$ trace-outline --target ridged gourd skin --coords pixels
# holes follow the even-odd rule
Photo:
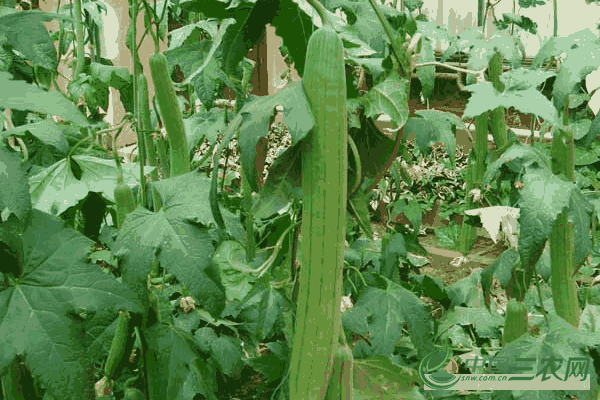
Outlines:
[[[294,343],[291,359],[292,371],[290,378],[290,400],[323,399],[330,379],[334,356],[340,332],[343,255],[345,248],[348,155],[345,70],[342,41],[333,28],[324,26],[313,33],[309,40],[303,79],[303,86],[315,123],[302,154],[302,192],[303,202],[302,221],[301,262]]]
[[[351,400],[354,398],[353,393],[353,367],[353,359],[352,350],[346,345],[339,345],[334,361],[331,379],[330,381],[325,400]]]
[[[528,328],[528,311],[526,305],[514,298],[509,300],[507,307],[507,311],[505,319],[503,338],[503,346],[517,339],[526,333]]]
[[[161,54],[153,54],[149,60],[149,65],[157,99],[160,109],[161,115],[170,144],[170,162],[171,166],[170,171],[171,177],[179,176],[190,171],[188,146],[183,119],[178,103],[174,87],[170,77],[167,60],[165,56]]]

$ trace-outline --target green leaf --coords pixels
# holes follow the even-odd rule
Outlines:
[[[433,132],[433,136],[427,144],[423,143],[424,141],[418,139],[420,135],[417,134],[417,141],[421,151],[425,154],[429,154],[429,150],[424,147],[430,147],[432,143],[440,141],[445,144],[445,150],[449,157],[452,168],[455,169],[455,156],[456,144],[455,135],[456,129],[466,129],[464,124],[455,114],[448,112],[442,112],[435,110],[422,110],[415,113],[430,122],[434,130]]]
[[[410,222],[415,229],[419,229],[422,223],[422,213],[421,208],[418,202],[413,198],[405,198],[401,197],[393,205],[393,209],[390,215],[390,220],[394,220],[398,215],[403,214]]]
[[[279,341],[275,342],[265,343],[271,352],[269,353],[263,353],[260,357],[254,358],[250,358],[247,363],[254,369],[262,374],[266,378],[267,382],[273,382],[282,379],[287,371],[280,366],[285,365],[289,359],[289,348],[287,342]]]
[[[590,28],[585,28],[566,37],[550,37],[543,45],[532,61],[532,67],[541,67],[546,61],[552,57],[559,56],[564,52],[570,51],[574,43],[578,43],[580,46],[597,41],[597,33],[594,33]]]
[[[496,26],[500,29],[506,29],[512,24],[519,26],[522,29],[533,34],[537,34],[537,24],[529,18],[521,15],[517,15],[510,13],[503,13],[503,19],[498,21],[494,22]]]
[[[276,95],[263,98],[246,103],[240,113],[243,117],[244,121],[240,129],[238,140],[241,154],[240,158],[244,174],[253,190],[257,190],[256,173],[256,145],[260,138],[266,136],[269,130],[269,124],[276,105],[281,105],[284,109],[286,122],[292,141],[292,146],[296,145],[310,132],[314,124],[314,118],[307,100],[301,83],[297,82],[288,86]]]
[[[113,254],[122,260],[128,267],[123,271],[124,282],[130,282],[135,288],[143,285],[155,254],[167,272],[175,275],[189,290],[191,295],[207,310],[214,315],[218,315],[224,306],[225,294],[217,269],[212,262],[213,252],[213,240],[208,230],[208,225],[214,223],[208,200],[210,180],[196,171],[179,176],[152,183],[161,195],[163,206],[159,213],[154,213],[139,207],[128,216],[120,231],[113,249]]]
[[[435,65],[421,67],[417,69],[417,74],[422,85],[422,91],[424,99],[429,99],[432,95],[434,86],[435,78]],[[422,47],[420,55],[420,62],[423,63],[429,62],[436,61],[435,56],[434,50],[431,41],[428,39],[423,39],[422,42]]]
[[[457,249],[459,245],[459,239],[461,231],[461,225],[453,225],[451,226],[445,226],[439,227],[435,229],[435,234],[437,241],[439,245],[445,248],[452,249]]]
[[[206,353],[210,353],[210,347],[212,342],[215,341],[218,337],[213,328],[207,327],[202,327],[195,332],[194,336],[200,348],[200,350]]]
[[[574,160],[576,166],[589,165],[594,163],[600,160],[600,143],[596,140],[594,140],[591,145],[591,148],[587,148],[582,146],[576,145],[574,147]]]
[[[76,180],[81,181],[82,175],[82,169],[78,162],[71,157],[67,157],[67,158],[69,162],[69,168],[70,166],[69,172],[74,176]]]
[[[525,167],[545,167],[550,168],[550,149],[546,149],[548,154],[542,151],[543,147],[533,146],[526,146],[520,143],[515,143],[510,147],[494,162],[488,166],[482,184],[484,187],[491,183],[491,181],[497,177],[501,169],[505,164],[512,172],[520,174]]]
[[[241,344],[241,339],[223,335],[211,342],[211,348],[213,359],[216,361],[220,368],[219,368],[225,375],[230,376],[236,371],[241,369],[243,365],[242,361]]]
[[[256,42],[260,39],[267,24],[271,22],[273,17],[277,15],[277,8],[267,2],[254,2],[253,4],[236,10],[236,20],[231,19],[232,23],[230,27],[223,27],[223,22],[220,29],[226,34],[213,36],[213,41],[218,44],[222,41],[227,45],[222,49],[224,70],[228,75],[232,75],[234,71],[242,60],[254,46]]]
[[[374,275],[387,284],[385,288],[368,287],[362,292],[353,308],[348,311],[342,316],[344,327],[366,325],[371,339],[373,355],[391,355],[395,344],[400,338],[403,325],[405,321],[411,338],[420,355],[424,355],[433,349],[433,341],[431,317],[424,304],[410,291],[379,275]]]
[[[408,81],[396,74],[392,74],[384,81],[374,87],[364,96],[365,100],[365,115],[370,118],[376,119],[380,115],[384,114],[389,116],[393,122],[395,128],[403,127],[406,123],[409,117],[408,102]]]
[[[198,97],[202,103],[206,108],[210,108],[214,107],[215,91],[226,80],[226,76],[222,69],[222,63],[221,59],[214,56],[215,49],[211,40],[204,40],[200,42],[170,50],[164,53],[168,60],[168,64],[171,70],[175,65],[179,65],[186,79],[195,89]]]
[[[557,109],[562,109],[564,100],[569,94],[579,93],[578,85],[586,76],[600,66],[600,47],[597,43],[591,42],[580,44],[577,48],[572,48],[566,51],[566,58],[561,66],[553,86],[552,96],[554,97],[554,104]]]
[[[114,189],[117,183],[117,169],[114,161],[81,155],[70,157],[81,170],[80,180],[74,173],[71,165],[66,158],[61,160],[29,179],[32,202],[35,208],[48,213],[55,207],[59,215],[68,208],[75,205],[91,191],[101,193],[106,198],[114,202]],[[132,185],[138,182],[139,176],[139,165],[125,162],[122,166],[125,184]],[[149,173],[155,168],[146,166],[144,172]]]
[[[23,137],[29,132],[42,142],[54,147],[62,153],[66,153],[69,149],[69,144],[66,138],[68,127],[54,123],[50,120],[45,120],[20,126],[5,131],[1,134],[5,137],[12,135]]]
[[[451,305],[457,306],[464,304],[473,307],[482,307],[485,303],[484,301],[482,288],[479,284],[481,281],[481,270],[475,270],[467,277],[459,281],[448,287],[448,296],[452,302]],[[488,335],[485,337],[494,337],[496,332],[490,334],[488,330]],[[481,308],[482,311],[489,314],[485,308]]]
[[[487,309],[478,307],[466,307],[456,306],[441,319],[438,332],[443,332],[449,329],[453,326],[472,326],[479,337],[486,338],[491,338],[498,337],[499,333],[499,327],[503,324],[504,320],[500,315],[490,313]],[[465,294],[469,294],[474,288],[479,279],[470,279],[469,277],[452,285],[454,293],[459,286]],[[461,304],[459,300],[453,304]]]
[[[16,282],[10,282],[8,288],[0,293],[0,371],[12,363],[17,354],[23,355],[29,367],[57,399],[74,400],[88,397],[86,391],[94,387],[88,373],[92,361],[84,348],[81,324],[73,319],[72,314],[79,310],[91,311],[125,309],[138,313],[144,310],[141,301],[128,288],[117,282],[112,275],[101,272],[97,267],[86,262],[92,241],[72,230],[64,227],[64,222],[34,209],[31,223],[21,235],[24,273]]]
[[[5,146],[0,146],[0,185],[2,189],[0,192],[0,210],[7,208],[20,219],[24,218],[32,209],[31,198],[29,194],[29,185],[25,171],[21,164],[21,159],[16,153],[12,152]]]
[[[581,193],[579,190],[575,190],[571,199],[568,210],[569,220],[573,222],[574,252],[574,265],[578,266],[584,263],[584,259],[592,252],[592,242],[590,232],[591,220],[592,216],[593,206]]]
[[[287,206],[293,199],[301,199],[302,195],[301,190],[301,144],[286,149],[274,162],[271,167],[266,181],[261,189],[260,193],[254,198],[253,205],[253,211],[256,219],[266,218],[278,212]]]
[[[187,136],[187,142],[191,150],[202,144],[201,139],[207,138],[210,145],[214,144],[217,139],[217,135],[225,131],[226,130],[225,117],[223,110],[216,108],[211,108],[195,115],[190,118],[184,119],[184,123]],[[231,120],[232,116],[231,112],[227,111],[228,120]]]
[[[531,265],[537,261],[534,257],[542,254],[537,252],[549,237],[555,220],[562,211],[569,206],[572,195],[576,188],[575,184],[564,180],[554,175],[547,169],[534,168],[526,172],[522,178],[524,186],[519,192],[520,198],[520,208],[519,223],[520,227],[519,248],[519,254],[523,265]]]
[[[4,12],[0,17],[0,35],[5,35],[8,43],[14,49],[18,51],[27,59],[33,62],[34,64],[53,71],[57,69],[58,61],[52,39],[49,33],[44,26],[42,22],[65,18],[56,14],[51,14],[38,10],[31,10],[25,13],[15,12]],[[4,93],[11,95],[18,92],[13,92],[9,90]],[[3,92],[8,88],[0,84],[3,88]]]
[[[12,273],[17,278],[21,276],[23,272],[23,267],[24,261],[22,257],[23,252],[19,229],[16,224],[4,222],[4,223],[0,225],[0,257],[4,262],[0,265],[0,272],[7,274]]]
[[[552,76],[556,76],[556,72],[552,71],[533,69],[528,69],[520,67],[522,68],[515,68],[505,72],[500,75],[500,79],[505,85],[505,90],[524,90],[533,88],[537,88]]]
[[[82,74],[68,83],[68,91],[72,102],[76,104],[82,95],[86,103],[86,104],[92,113],[96,113],[99,106],[104,109],[108,109],[109,91],[108,86],[93,76]]]
[[[148,355],[147,359],[148,389],[150,398],[171,399],[176,399],[181,391],[189,373],[193,370],[189,364],[199,357],[198,346],[192,336],[174,327],[164,324],[156,324],[149,329],[145,331],[145,338],[148,345]]]
[[[592,124],[592,121],[588,119],[584,119],[584,120],[577,121],[570,124],[569,127],[574,130],[573,131],[573,136],[574,140],[579,140],[583,138],[588,132]]]
[[[538,91],[534,89],[518,90],[506,90],[502,93],[497,92],[489,81],[466,86],[472,93],[467,104],[462,119],[475,117],[487,111],[493,110],[499,107],[503,107],[508,108],[512,107],[524,113],[537,115],[541,117],[547,122],[553,125],[560,125],[556,110],[550,101]]]
[[[77,107],[60,92],[56,91],[46,91],[37,86],[28,84],[24,81],[20,80],[11,80],[11,76],[9,73],[0,71],[0,87],[2,87],[2,91],[0,91],[0,107],[11,109],[37,111],[46,114],[57,115],[64,119],[81,126],[88,126],[87,120]],[[15,96],[16,92],[20,96]]]
[[[274,334],[278,333],[277,328],[283,326],[283,313],[291,312],[288,301],[279,291],[269,285],[268,287],[262,283],[256,285],[253,289],[246,297],[240,308],[240,317],[244,322],[244,324],[254,342],[260,342]]]
[[[185,400],[193,398],[199,394],[204,396],[208,400],[218,400],[217,396],[214,394],[218,392],[217,382],[215,378],[218,370],[211,359],[205,361],[201,358],[195,358],[193,362],[190,364],[191,368],[177,400]]]
[[[373,234],[370,222],[370,215],[368,201],[368,197],[366,193],[361,190],[357,190],[348,200],[348,209],[349,214],[353,216],[360,228],[362,232],[366,237],[371,239],[373,238]]]
[[[235,241],[224,241],[216,251],[213,259],[220,271],[221,277],[225,287],[228,301],[241,301],[252,288],[252,284],[255,280],[254,271],[246,262],[246,251],[241,244]]]
[[[403,2],[404,6],[411,12],[412,12],[423,5],[423,1],[419,0],[407,0]]]
[[[354,359],[354,388],[356,399],[373,399],[377,398],[402,399],[418,399],[422,397],[417,386],[421,385],[422,383],[414,369],[399,365],[390,359],[390,357],[385,355],[379,355],[374,357]]]
[[[381,252],[381,241],[374,241],[370,240],[365,237],[361,237],[352,243],[345,251],[344,258],[349,264],[357,267],[361,267],[370,263],[377,267],[379,262],[379,256]]]
[[[174,320],[174,326],[179,329],[191,335],[193,331],[197,330],[201,322],[201,318],[199,317],[198,313],[191,312],[186,314],[180,313]]]
[[[450,42],[450,38],[449,34],[447,30],[444,26],[439,26],[433,21],[417,21],[418,30],[423,36],[428,38],[433,41],[442,41],[444,40]]]
[[[539,326],[541,331],[539,337],[532,337],[528,334],[502,348],[495,356],[498,360],[533,359],[532,363],[527,363],[527,367],[535,371],[541,369],[548,358],[553,358],[565,360],[584,357],[588,359],[584,349],[590,346],[597,346],[600,342],[600,336],[595,332],[588,332],[575,329],[563,319],[552,313],[547,313],[548,324],[542,322]],[[558,400],[565,397],[565,393],[560,391],[523,391],[523,395],[530,399],[541,399]],[[514,364],[510,362],[498,363],[491,372],[497,374],[510,373],[514,371]],[[595,382],[597,378],[597,370],[592,366],[593,362],[590,358],[590,363],[587,368],[591,381]],[[556,368],[556,374],[565,374],[572,363],[563,362]],[[584,398],[589,395],[589,391],[572,391],[573,395]]]

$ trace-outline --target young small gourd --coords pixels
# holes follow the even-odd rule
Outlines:
[[[117,183],[113,193],[115,200],[117,215],[117,229],[121,228],[127,215],[132,212],[136,209],[136,202],[132,190],[124,181],[122,172],[119,168]]]
[[[505,319],[503,338],[503,346],[517,339],[526,333],[528,328],[528,311],[526,305],[514,298],[509,300],[507,307],[507,311]]]
[[[115,375],[119,372],[119,367],[126,354],[128,346],[128,338],[130,331],[130,323],[131,315],[126,311],[120,311],[119,314],[116,328],[108,358],[104,370],[105,376],[110,379],[114,379]]]

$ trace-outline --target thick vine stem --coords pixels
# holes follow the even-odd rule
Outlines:
[[[356,172],[356,176],[355,181],[352,187],[348,193],[348,199],[359,189],[362,178],[362,170],[360,158],[357,146],[351,136],[352,135],[348,135],[348,143],[353,155],[355,164]]]
[[[8,141],[9,145],[15,150],[21,152],[23,157],[22,163],[25,164],[28,160],[28,151],[25,143],[22,138],[21,138],[17,136],[9,136]],[[18,147],[15,142],[15,140],[18,144]]]
[[[332,28],[334,28],[334,24],[332,19],[331,18],[327,9],[317,0],[307,0],[308,3],[316,10],[318,14],[321,19],[323,27],[324,26],[328,26]]]
[[[116,144],[118,136],[120,135],[124,127],[124,125],[122,125],[113,138],[113,157],[115,161],[117,168],[118,172],[122,175],[122,170],[120,157],[119,157]]]
[[[396,38],[397,36],[389,23],[379,8],[379,6],[376,0],[369,0],[369,1],[379,20],[387,36],[390,41],[393,53],[399,65],[403,70],[402,72],[407,75],[410,75],[410,70],[407,69],[407,63],[405,50],[403,49],[401,45]]]

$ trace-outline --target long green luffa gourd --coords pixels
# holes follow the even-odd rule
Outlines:
[[[300,283],[297,305],[296,322],[291,360],[290,389],[290,400],[324,399],[329,382],[341,327],[341,313],[340,309],[342,282],[342,272],[345,237],[347,190],[347,158],[348,135],[346,105],[346,81],[342,41],[328,20],[327,12],[316,0],[309,3],[319,12],[324,23],[309,39],[303,81],[303,87],[315,120],[311,135],[303,151],[302,166],[302,193],[303,199]]]

